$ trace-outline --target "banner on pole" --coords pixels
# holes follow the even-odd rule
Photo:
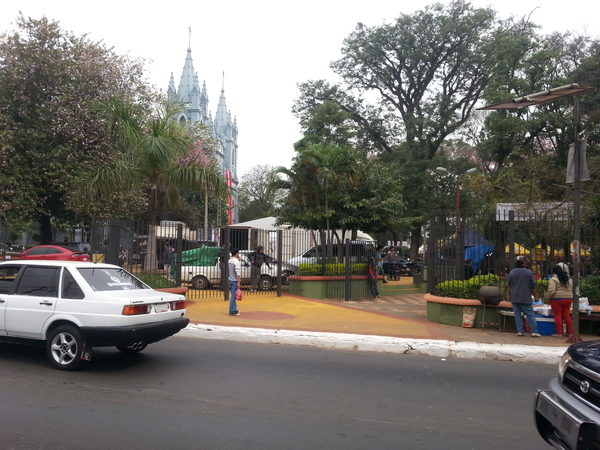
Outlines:
[[[587,165],[586,156],[587,139],[582,139],[580,146],[580,181],[586,181],[590,180],[590,177]],[[575,173],[576,169],[575,158],[575,144],[571,144],[569,148],[566,181],[567,184],[575,182]]]

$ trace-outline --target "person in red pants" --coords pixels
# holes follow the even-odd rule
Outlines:
[[[547,293],[545,299],[550,301],[550,305],[554,315],[556,333],[552,336],[559,336],[563,335],[563,321],[566,325],[566,334],[563,336],[570,336],[572,332],[572,322],[570,314],[570,310],[572,302],[572,281],[568,272],[564,271],[561,265],[556,265],[553,269],[553,276],[549,281]]]

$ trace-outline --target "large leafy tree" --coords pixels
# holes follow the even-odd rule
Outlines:
[[[278,177],[274,167],[267,165],[256,165],[251,168],[242,178],[238,188],[239,201],[240,207],[240,220],[243,221],[251,220],[274,215],[278,206],[282,199],[284,193],[277,186]]]
[[[379,102],[370,108],[378,108],[397,125],[399,118],[402,138],[414,159],[431,159],[447,137],[459,128],[469,117],[494,72],[496,61],[495,37],[498,26],[493,9],[473,8],[467,2],[456,0],[447,5],[435,4],[411,15],[403,14],[392,23],[374,27],[367,27],[361,24],[344,42],[341,59],[332,64],[333,69],[341,76],[346,86],[355,92],[359,98],[368,93],[377,95]]]
[[[80,210],[70,205],[70,197],[78,182],[94,173],[97,161],[106,159],[111,155],[112,143],[93,107],[96,102],[111,94],[138,101],[146,101],[150,96],[143,82],[141,64],[116,54],[102,44],[63,30],[58,23],[44,18],[37,20],[20,16],[17,20],[17,30],[0,36],[0,189],[0,219],[6,223],[27,219],[40,222],[42,242],[52,241],[52,221],[78,221],[88,211]],[[100,199],[101,203],[109,209],[135,209],[135,199],[121,194],[111,198]]]
[[[331,230],[332,225],[330,220],[336,212],[332,204],[332,199],[337,191],[352,183],[355,169],[356,153],[347,147],[329,143],[311,144],[297,152],[290,169],[281,168],[277,170],[283,177],[282,181],[278,186],[288,190],[288,194],[284,203],[279,212],[280,221],[310,229],[321,230]]]
[[[402,181],[395,166],[383,163],[360,152],[333,144],[312,144],[307,147],[299,150],[290,169],[280,168],[279,173],[284,176],[281,186],[288,189],[288,195],[278,213],[279,221],[306,228],[326,231],[331,240],[339,241],[341,237],[336,230],[340,230],[343,236],[347,230],[351,231],[380,232],[384,230],[401,228],[405,205],[398,186]]]
[[[492,78],[500,59],[498,41],[505,38],[503,31],[512,24],[501,24],[496,18],[494,11],[488,8],[474,8],[466,1],[456,0],[447,5],[434,4],[412,14],[402,14],[392,23],[371,27],[359,24],[356,29],[344,42],[341,58],[331,65],[343,81],[338,87],[324,82],[307,82],[301,86],[302,97],[296,104],[300,111],[315,110],[317,106],[330,102],[336,102],[356,128],[356,142],[371,142],[358,147],[371,153],[378,152],[387,163],[400,163],[403,182],[399,188],[410,212],[412,227],[412,252],[415,257],[421,238],[421,226],[429,205],[427,186],[430,182],[427,173],[436,165],[433,161],[446,139],[462,127],[470,117],[485,88]]]
[[[559,167],[566,167],[569,144],[573,141],[573,118],[572,113],[573,99],[561,100],[538,106],[511,111],[499,111],[488,114],[474,141],[481,158],[492,172],[498,172],[506,166],[512,165],[511,156],[515,153],[534,158],[542,156],[550,156],[551,163]],[[492,103],[522,96],[577,81],[576,71],[583,62],[590,60],[591,42],[589,38],[568,33],[555,33],[545,36],[537,34],[529,23],[523,23],[514,29],[519,37],[510,41],[519,45],[511,47],[509,55],[499,67],[484,93],[485,100]],[[587,109],[583,114],[584,124],[588,122]],[[585,80],[581,83],[588,86],[591,81]]]

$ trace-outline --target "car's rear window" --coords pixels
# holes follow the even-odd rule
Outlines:
[[[69,246],[59,246],[62,248],[75,253],[80,252],[80,250],[78,248]]]
[[[124,269],[110,268],[78,268],[79,272],[94,291],[106,291],[123,290],[144,289],[148,289],[148,287]]]

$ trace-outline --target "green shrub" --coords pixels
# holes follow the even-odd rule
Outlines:
[[[176,287],[175,283],[169,280],[163,275],[154,273],[144,272],[141,272],[134,275],[154,289],[167,288]]]
[[[536,291],[538,295],[538,297],[543,299],[548,289],[548,280],[543,280],[539,279],[541,280],[536,280]]]
[[[493,274],[486,275],[475,276],[467,280],[448,280],[437,285],[436,286],[437,295],[447,297],[471,299],[479,299],[479,289],[483,286],[494,286],[499,284],[499,277]]]
[[[588,276],[581,279],[580,288],[580,297],[588,297],[590,304],[600,305],[600,276]]]
[[[323,273],[323,266],[319,263],[304,263],[299,265],[299,275],[304,276],[320,276],[324,275],[331,276],[345,276],[345,264],[335,263],[330,263],[325,265],[325,273]],[[352,265],[352,275],[367,275],[367,264],[363,263],[357,263]]]

